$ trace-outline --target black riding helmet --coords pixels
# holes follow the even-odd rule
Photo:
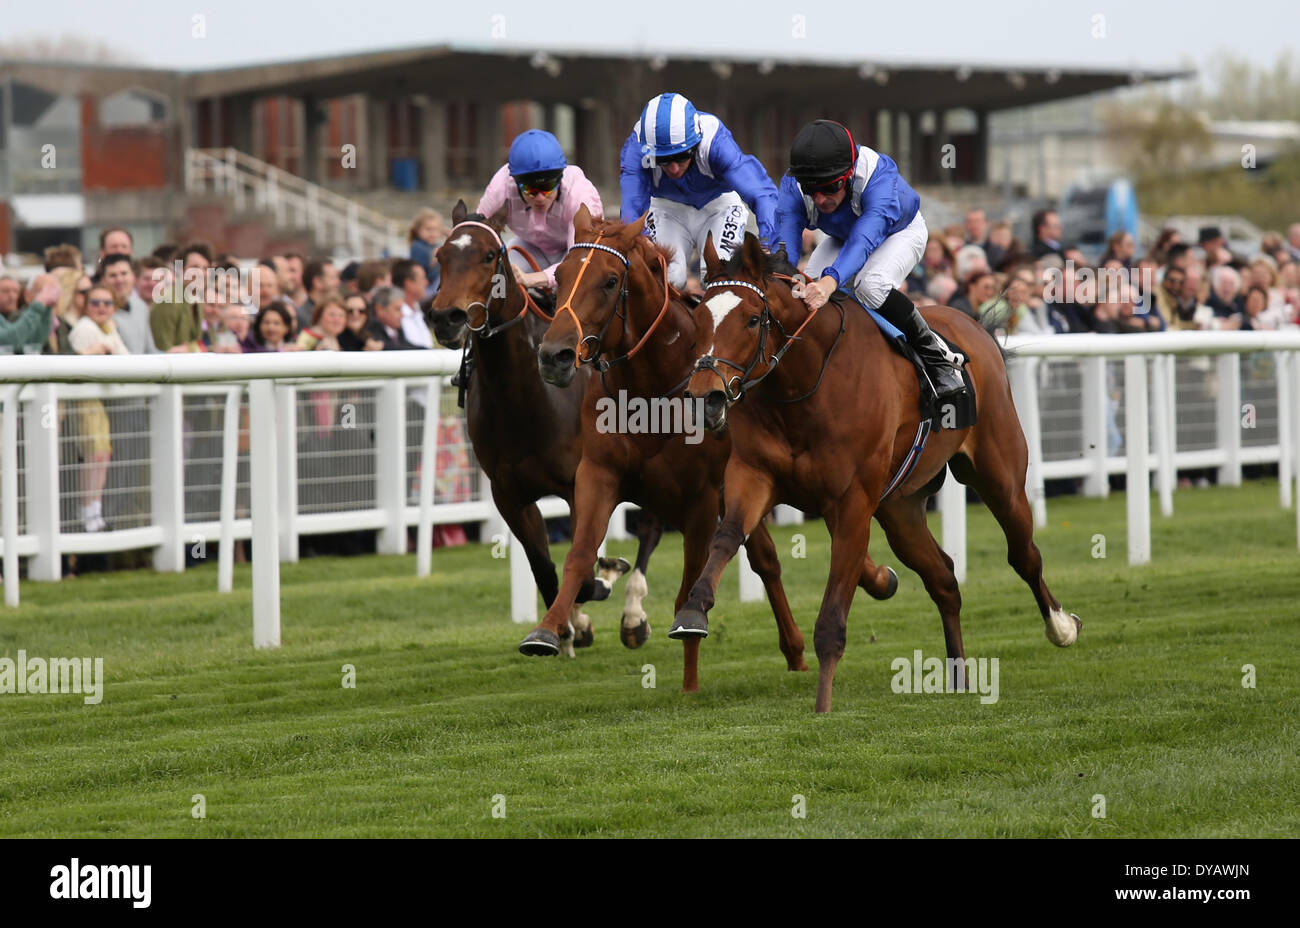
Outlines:
[[[839,122],[826,119],[817,119],[801,128],[795,138],[790,151],[790,174],[801,184],[815,185],[819,183],[833,181],[852,172],[856,163],[857,148],[848,129]]]

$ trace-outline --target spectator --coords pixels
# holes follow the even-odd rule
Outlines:
[[[156,302],[162,302],[171,288],[172,274],[171,269],[160,260],[150,255],[137,260],[132,266],[136,277],[136,293],[142,303],[149,307]]]
[[[227,303],[222,310],[222,336],[214,350],[218,352],[241,353],[246,340],[249,336],[250,326],[250,318],[244,307],[237,303]]]
[[[1263,288],[1268,295],[1268,308],[1280,310],[1285,301],[1284,295],[1280,286],[1280,280],[1276,263],[1271,257],[1261,254],[1253,259],[1249,266],[1249,272],[1244,282],[1247,287],[1253,286]]]
[[[44,353],[67,355],[76,353],[70,345],[69,338],[73,325],[84,315],[87,297],[93,284],[89,276],[77,268],[57,268],[52,274],[61,289],[55,312],[54,324],[47,334]]]
[[[112,453],[109,420],[100,400],[80,400],[75,403],[80,433],[79,451],[82,462],[80,471],[81,491],[81,514],[86,532],[99,532],[109,530],[102,513],[102,497]],[[115,312],[115,294],[105,285],[94,285],[87,294],[85,314],[78,319],[69,336],[69,343],[75,352],[82,355],[124,355],[129,352],[118,334],[113,319]]]
[[[59,285],[51,275],[45,274],[37,278],[40,282],[35,294],[35,298],[23,311],[0,315],[0,346],[10,347],[15,351],[24,352],[31,348],[39,348],[50,333],[52,315],[61,293]],[[0,287],[6,281],[14,278],[0,278]]]
[[[20,298],[22,294],[22,287],[16,278],[7,275],[0,278],[0,318],[8,320],[18,311]]]
[[[392,275],[394,285],[401,290],[403,299],[401,310],[401,329],[408,342],[420,348],[433,348],[433,340],[420,305],[425,293],[427,283],[422,266],[413,261],[406,259],[394,262]]]
[[[1286,248],[1292,260],[1296,262],[1300,262],[1300,222],[1292,224],[1288,230]]]
[[[983,249],[975,245],[965,245],[955,252],[954,259],[954,266],[956,278],[960,281],[969,281],[972,275],[978,271],[989,272],[991,268]]]
[[[1283,320],[1280,308],[1269,306],[1269,291],[1262,286],[1252,285],[1247,290],[1244,297],[1244,310],[1240,317],[1239,329],[1250,331],[1272,331],[1281,327]]]
[[[948,306],[956,293],[958,285],[955,279],[947,273],[937,273],[931,277],[925,289],[926,295],[938,305]]]
[[[156,247],[150,255],[162,262],[164,266],[170,267],[176,258],[179,251],[179,246],[174,243],[163,243]]]
[[[1125,269],[1133,266],[1133,261],[1136,251],[1136,244],[1132,235],[1123,229],[1111,235],[1108,241],[1106,250],[1103,256],[1103,263],[1112,259],[1118,260]]]
[[[44,252],[44,265],[46,272],[50,272],[60,267],[67,267],[79,269],[83,267],[81,251],[76,247],[69,244],[61,244],[46,248]]]
[[[339,285],[339,273],[330,259],[315,259],[307,263],[302,275],[307,296],[306,300],[297,305],[296,313],[299,330],[304,331],[314,322],[316,305],[328,297],[338,293]]]
[[[408,233],[408,241],[410,245],[409,258],[424,268],[431,291],[436,290],[436,283],[440,278],[440,270],[434,254],[445,238],[446,231],[438,214],[430,208],[423,208],[416,213]]]
[[[1186,271],[1193,258],[1190,246],[1182,243],[1174,243],[1168,248],[1166,256],[1166,264],[1170,267],[1176,267]]]
[[[270,259],[262,259],[258,264],[255,271],[257,294],[256,306],[259,310],[280,298],[279,279],[275,262]]]
[[[269,304],[259,311],[252,328],[252,343],[245,341],[242,347],[245,352],[275,352],[300,350],[297,345],[289,341],[293,326],[292,315],[281,300]]]
[[[301,254],[294,252],[275,257],[281,301],[294,310],[308,298],[303,281],[304,267],[304,259]]]
[[[966,213],[964,226],[965,236],[965,243],[977,245],[985,249],[986,253],[989,235],[989,225],[985,211],[980,208],[973,208]]]
[[[358,293],[349,295],[344,299],[344,306],[347,316],[347,327],[339,336],[339,343],[342,350],[347,351],[370,350],[381,350],[385,347],[382,333],[375,332],[377,324],[370,318],[368,302],[364,296]]]
[[[1006,298],[1010,311],[1008,318],[1009,331],[1015,334],[1036,335],[1055,335],[1056,330],[1051,321],[1047,306],[1041,297],[1040,279],[1033,265],[1022,265],[1013,271],[1007,286]]]
[[[954,272],[955,256],[948,248],[943,238],[932,234],[929,238],[920,264],[914,274],[919,285],[924,288],[928,286],[928,282],[936,275],[946,275],[951,276]]]
[[[1216,316],[1222,319],[1230,319],[1241,314],[1244,310],[1244,300],[1237,296],[1241,285],[1240,275],[1229,266],[1217,266],[1210,271],[1211,294],[1207,302]]]
[[[1000,264],[1006,256],[1021,250],[1014,238],[1011,222],[1006,221],[999,221],[992,224],[984,248],[987,260],[991,267]]]
[[[125,255],[130,259],[133,252],[133,237],[128,230],[120,226],[110,226],[101,231],[99,238],[99,254],[96,262],[102,269],[104,259],[110,255]]]
[[[1185,271],[1176,267],[1171,267],[1166,269],[1159,285],[1155,287],[1151,296],[1156,307],[1163,317],[1172,323],[1180,317],[1179,309],[1185,288],[1187,275]],[[1188,326],[1176,325],[1175,328],[1185,328]]]
[[[100,279],[114,294],[116,308],[114,320],[118,333],[130,354],[158,353],[150,327],[150,307],[136,294],[136,279],[130,256],[115,251],[104,258],[100,267]]]
[[[1230,255],[1227,261],[1220,259],[1220,251],[1226,251],[1226,241],[1219,227],[1215,226],[1203,226],[1198,231],[1198,247],[1204,251],[1207,266],[1212,266],[1221,263],[1227,263],[1231,260]]]
[[[941,237],[950,252],[955,253],[964,247],[967,243],[965,239],[965,232],[963,226],[955,224],[942,228]]]
[[[342,300],[336,295],[325,295],[315,306],[309,325],[298,335],[297,346],[303,350],[341,350],[338,337],[347,329],[347,314]]]
[[[1166,227],[1161,230],[1149,256],[1159,265],[1163,265],[1167,263],[1169,250],[1172,246],[1182,244],[1180,232],[1171,227]]]
[[[202,332],[199,305],[171,301],[154,304],[150,309],[150,324],[157,350],[164,352],[193,352],[206,350],[201,340]],[[207,274],[212,264],[212,251],[208,244],[200,241],[188,244],[176,252],[182,261],[182,292],[190,293],[197,285],[201,294],[206,294]]]
[[[376,332],[383,342],[383,350],[401,350],[414,349],[422,347],[412,343],[406,338],[403,326],[403,317],[404,309],[401,292],[391,286],[383,286],[376,290],[373,299],[373,309],[378,328]]]
[[[363,262],[358,270],[357,283],[357,291],[364,295],[371,296],[376,287],[385,286],[392,286],[391,262],[386,259],[372,259]]]
[[[966,281],[964,293],[953,299],[950,305],[972,317],[978,319],[983,308],[991,304],[997,294],[996,277],[986,268],[981,268],[974,271]]]
[[[1044,209],[1035,213],[1032,220],[1034,235],[1031,252],[1032,257],[1037,258],[1049,253],[1054,253],[1064,257],[1061,239],[1063,230],[1058,213],[1051,209]]]
[[[346,297],[358,293],[357,279],[360,267],[360,263],[356,261],[350,261],[343,269],[340,273],[340,287],[342,295]]]

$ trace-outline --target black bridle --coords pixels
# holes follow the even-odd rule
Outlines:
[[[820,310],[812,311],[792,336],[787,333],[780,321],[771,311],[766,291],[751,282],[735,279],[724,279],[706,283],[705,290],[727,287],[741,287],[758,294],[763,303],[759,319],[759,333],[756,348],[747,365],[742,366],[728,359],[706,354],[696,360],[692,373],[706,370],[715,374],[723,384],[723,392],[729,405],[741,401],[746,393],[755,388],[773,372],[788,350],[802,338],[800,334]],[[803,401],[815,394],[819,388],[832,355],[845,331],[846,319],[843,307],[836,300],[835,305],[840,314],[840,329],[824,359],[816,384],[806,393],[793,399],[773,399],[775,403],[789,404]],[[773,323],[785,341],[776,352],[766,359],[767,369],[757,377],[751,377],[754,370],[765,358],[766,343]],[[740,372],[729,378],[719,369],[720,363]]]

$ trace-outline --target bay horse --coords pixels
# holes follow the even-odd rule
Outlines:
[[[834,671],[845,649],[847,616],[857,586],[882,599],[898,584],[890,569],[875,566],[867,554],[872,516],[880,523],[895,554],[922,579],[941,616],[948,658],[965,660],[960,625],[961,597],[951,560],[928,530],[925,502],[942,485],[946,465],[960,482],[976,489],[1007,537],[1009,563],[1034,593],[1050,642],[1064,648],[1075,642],[1082,621],[1065,613],[1044,582],[1025,485],[1028,452],[1013,402],[1002,351],[990,333],[973,318],[945,306],[923,310],[928,323],[965,353],[979,412],[974,426],[932,432],[914,469],[889,493],[891,477],[900,473],[922,433],[916,368],[891,348],[870,316],[844,294],[811,315],[795,290],[798,281],[782,250],[768,256],[751,233],[727,262],[720,260],[711,239],[706,242],[707,289],[697,315],[709,329],[708,347],[688,385],[688,394],[704,399],[706,428],[730,430],[734,445],[725,478],[725,516],[711,543],[708,562],[670,630],[705,636],[718,579],[740,544],[773,505],[782,502],[823,514],[832,539],[829,575],[813,635],[820,667],[815,712],[830,711]]]
[[[577,469],[573,545],[565,561],[559,596],[544,618],[523,640],[519,651],[532,656],[552,655],[570,603],[590,569],[610,514],[619,501],[632,501],[682,530],[684,538],[683,574],[674,609],[680,608],[703,565],[720,512],[722,479],[732,443],[728,436],[707,440],[699,422],[694,445],[685,429],[645,431],[614,427],[600,417],[609,402],[660,401],[681,391],[701,350],[691,309],[667,281],[668,253],[643,234],[645,217],[630,224],[594,219],[583,206],[575,217],[575,243],[556,271],[559,308],[539,347],[537,363],[544,381],[583,394],[583,453]],[[790,670],[805,670],[802,635],[793,621],[780,578],[781,569],[772,539],[760,523],[745,544],[752,565],[761,578],[777,621],[779,644]],[[698,640],[685,641],[683,692],[698,691]],[[599,376],[581,380],[585,367],[595,367]]]
[[[495,506],[524,549],[533,577],[548,608],[554,603],[559,588],[558,575],[550,556],[546,525],[536,504],[543,496],[558,495],[573,507],[574,483],[581,447],[581,394],[549,386],[540,379],[536,363],[538,344],[550,320],[516,279],[501,236],[505,210],[490,218],[470,213],[462,199],[452,211],[453,228],[436,254],[441,272],[441,285],[432,302],[431,318],[434,335],[442,346],[461,350],[472,345],[473,364],[466,395],[466,424],[477,460],[489,478]],[[572,647],[588,647],[595,637],[589,619],[575,604],[607,598],[613,582],[630,568],[625,560],[601,558],[596,577],[585,576],[570,613],[571,626],[563,636],[565,653],[572,657]],[[642,578],[662,532],[657,519],[644,513],[637,527],[639,544],[635,568]],[[628,582],[624,617],[644,615],[636,584]],[[629,647],[641,642],[623,639]]]

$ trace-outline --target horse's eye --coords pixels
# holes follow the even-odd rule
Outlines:
[[[755,328],[758,326],[760,319],[759,315],[756,314],[751,316],[748,322],[748,328]]]
[[[496,250],[489,250],[485,255],[483,263],[488,264],[493,263],[496,259]]]
[[[604,284],[605,289],[610,290],[614,288],[618,283],[618,279],[615,275],[611,274],[607,278]]]

